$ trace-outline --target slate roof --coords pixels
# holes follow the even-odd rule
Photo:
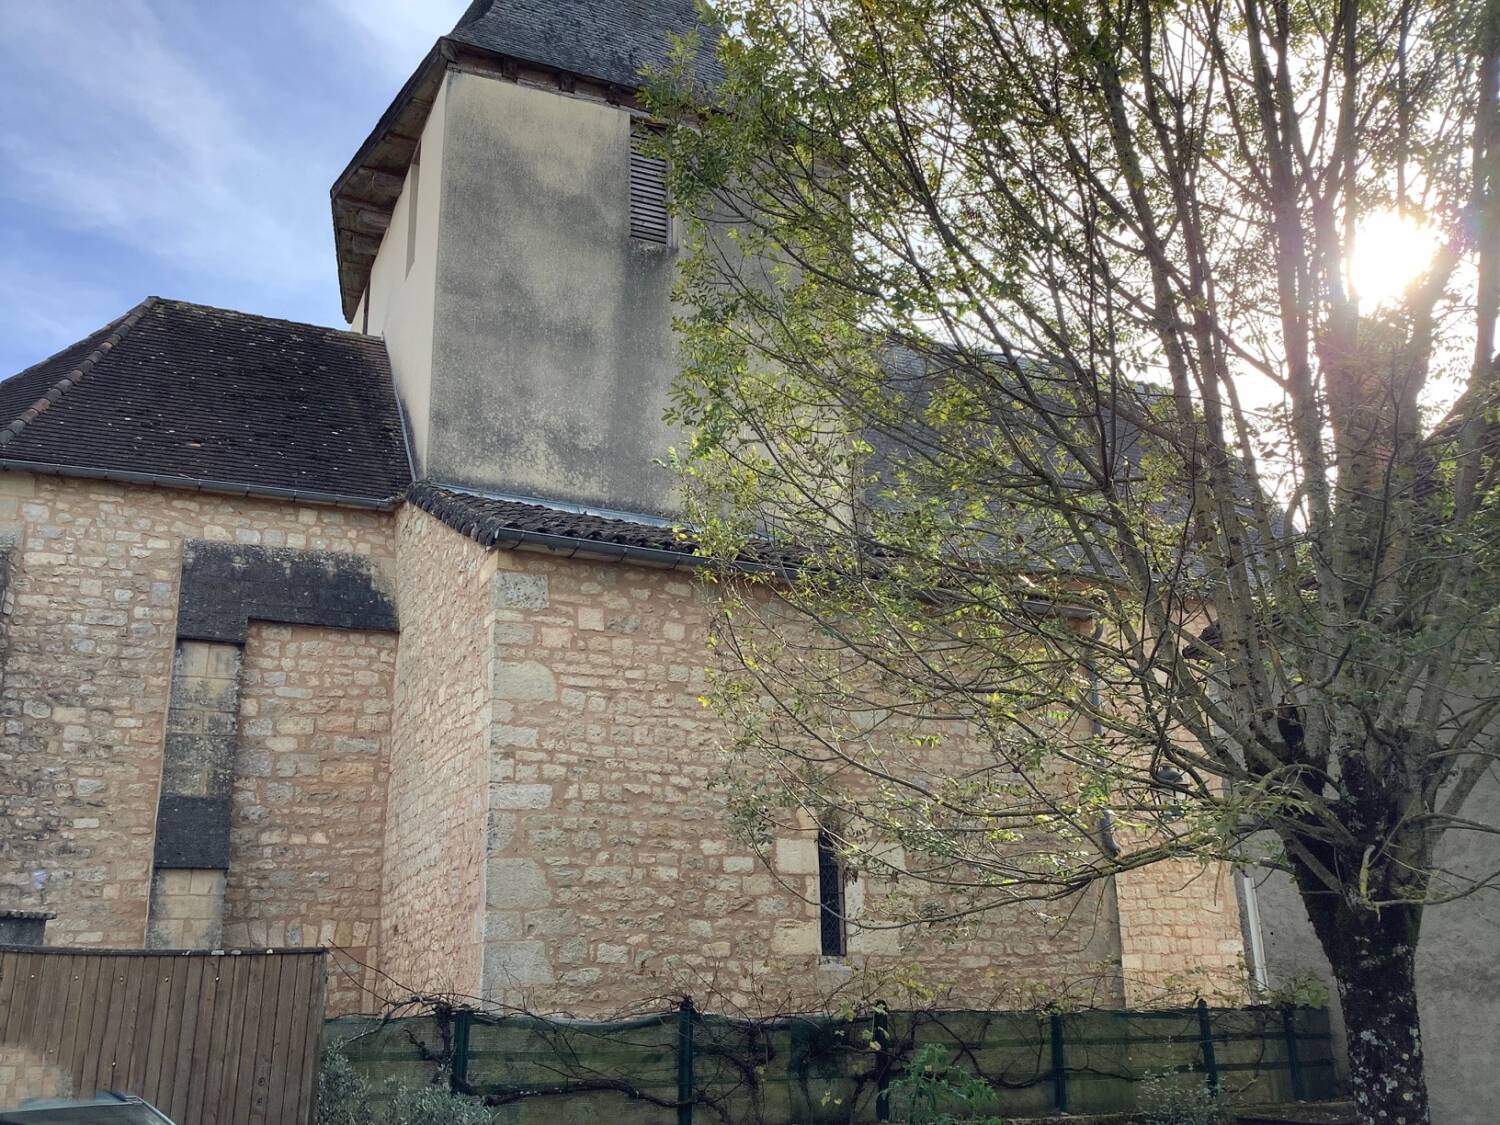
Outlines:
[[[408,491],[405,499],[483,546],[515,546],[526,543],[566,554],[580,553],[672,565],[712,565],[715,560],[697,554],[698,545],[690,533],[681,528],[651,522],[562,509],[544,504],[489,497],[455,489],[433,481],[418,481]],[[797,565],[797,555],[767,543],[761,550],[734,561],[740,569],[783,569]]]
[[[127,314],[52,357],[0,383],[0,464],[265,494],[393,505],[410,482],[404,433],[383,341],[344,331],[150,297]]]
[[[628,88],[638,87],[642,66],[665,66],[669,58],[668,34],[683,35],[696,30],[702,32],[694,68],[699,81],[715,85],[723,75],[715,54],[717,38],[699,22],[694,0],[473,0],[449,37],[460,43]]]
[[[553,536],[563,539],[692,555],[696,544],[679,536],[672,526],[561,509],[541,504],[493,498],[454,489],[434,481],[418,481],[407,491],[406,500],[483,545],[490,546],[518,532]]]

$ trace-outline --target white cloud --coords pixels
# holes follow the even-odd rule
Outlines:
[[[275,185],[276,155],[256,145],[253,128],[233,106],[222,83],[204,65],[169,46],[160,20],[142,0],[115,0],[107,18],[80,20],[63,5],[5,3],[0,13],[11,33],[0,57],[14,86],[10,102],[20,124],[0,134],[4,194],[50,215],[70,229],[101,234],[182,266],[252,273],[307,268],[306,233],[290,225]],[[25,44],[45,44],[44,50],[28,50]]]
[[[328,9],[338,18],[358,30],[366,41],[378,51],[380,64],[403,81],[437,38],[449,32],[467,6],[467,0],[322,0]]]
[[[183,0],[0,0],[0,98],[8,107],[0,145],[0,377],[77,338],[151,292],[336,324],[338,304],[327,193],[331,182],[436,37],[449,30],[468,0],[257,0],[249,5]]]

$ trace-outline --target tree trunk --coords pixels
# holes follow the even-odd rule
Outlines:
[[[1428,1125],[1430,1117],[1415,986],[1415,959],[1421,907],[1388,907],[1380,911],[1332,906],[1324,895],[1318,910],[1311,909],[1314,925],[1334,973],[1347,1033],[1352,1092],[1360,1125]]]

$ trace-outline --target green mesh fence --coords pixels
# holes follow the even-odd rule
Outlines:
[[[1168,1075],[1173,1082],[1217,1085],[1233,1103],[1281,1103],[1337,1097],[1327,1010],[1306,1008],[1095,1010],[1066,1013],[958,1011],[879,1012],[853,1020],[811,1015],[752,1021],[705,1014],[686,1008],[613,1023],[455,1012],[389,1021],[353,1017],[329,1022],[327,1040],[377,1083],[391,1077],[408,1084],[438,1081],[484,1097],[497,1108],[497,1121],[573,1125],[664,1125],[671,1122],[852,1123],[902,1120],[900,1077],[917,1051],[936,1043],[944,1060],[984,1079],[996,1092],[994,1113],[1013,1117],[1132,1111],[1139,1082],[1148,1075]]]

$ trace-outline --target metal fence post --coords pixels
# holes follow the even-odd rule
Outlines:
[[[455,1023],[452,1056],[450,1070],[450,1087],[454,1092],[469,1093],[468,1076],[470,1029],[473,1013],[466,1009],[461,1009],[455,1013]]]
[[[890,1074],[892,1066],[889,1013],[882,1003],[876,1007],[873,1014],[873,1041],[878,1053],[876,1065],[876,1118],[878,1122],[888,1122],[890,1118]]]
[[[1206,1001],[1200,999],[1197,1004],[1198,1023],[1203,1065],[1206,1072],[1209,1089],[1216,1091],[1219,1087],[1219,1077],[1209,1008]]]
[[[1306,1091],[1299,1056],[1294,1009],[1288,1004],[1282,1008],[1282,1029],[1287,1057],[1290,1080],[1294,1101],[1306,1101]]]
[[[1063,1019],[1060,1012],[1052,1012],[1049,1017],[1051,1045],[1051,1063],[1055,1108],[1062,1112],[1067,1112],[1069,1101]]]
[[[691,997],[684,997],[679,1007],[678,1020],[677,1064],[677,1125],[692,1125],[695,1094],[694,1061],[694,1023],[696,1015]]]

